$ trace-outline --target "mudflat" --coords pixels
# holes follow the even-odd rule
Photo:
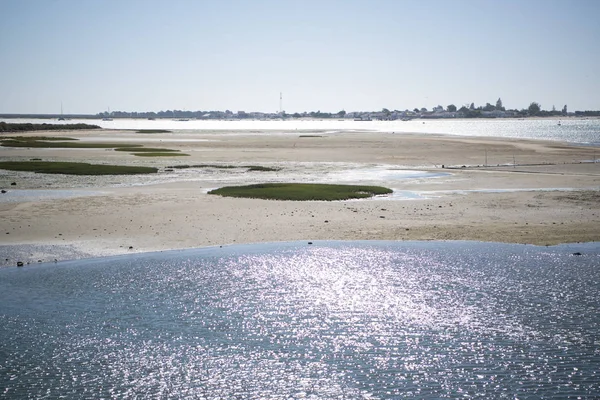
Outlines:
[[[45,160],[156,167],[160,172],[146,175],[72,176],[0,170],[0,188],[7,192],[0,194],[0,265],[81,257],[244,243],[302,240],[468,240],[522,243],[541,245],[600,240],[600,162],[593,162],[600,154],[599,148],[546,141],[496,139],[425,134],[363,132],[325,132],[197,131],[151,134],[139,134],[128,131],[91,131],[49,132],[42,135],[67,136],[85,142],[136,144],[178,150],[186,157],[138,157],[131,153],[100,148],[52,148],[0,147],[0,158],[5,161]],[[206,193],[218,187],[262,182],[317,182],[379,185],[394,189],[394,195],[351,201],[279,201],[220,197]],[[248,170],[249,165],[273,168],[273,172]]]

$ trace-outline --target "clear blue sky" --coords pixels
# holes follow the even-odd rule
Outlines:
[[[59,113],[61,101],[65,113],[97,113],[109,109],[127,111],[191,110],[278,111],[279,92],[283,92],[283,107],[287,112],[397,109],[471,103],[482,106],[501,97],[507,108],[525,108],[535,100],[545,109],[567,105],[570,110],[600,109],[600,0],[429,1],[411,0],[262,0],[164,1],[142,0],[0,0],[0,113]]]

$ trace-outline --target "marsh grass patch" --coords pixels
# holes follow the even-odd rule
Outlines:
[[[248,166],[242,166],[242,168],[247,168],[249,172],[250,171],[267,172],[275,172],[280,170],[280,168],[268,167],[260,166],[256,166],[250,165]]]
[[[0,121],[0,132],[16,132],[37,131],[60,130],[80,130],[97,129],[101,129],[101,127],[97,125],[86,124],[82,123],[66,124],[50,124],[44,123],[40,124],[26,123],[12,123],[8,122]]]
[[[174,152],[133,152],[132,155],[142,157],[172,157],[185,156],[189,156],[189,154]]]
[[[132,152],[132,151],[137,153],[148,152],[158,152],[162,153],[173,152],[179,152],[179,150],[170,149],[162,148],[148,148],[138,147],[134,148],[128,147],[119,147],[114,149],[116,150],[114,151],[128,152]]]
[[[8,136],[6,137],[0,137],[0,141],[6,140],[27,141],[74,141],[79,140],[75,138],[55,136]]]
[[[5,138],[1,140],[1,146],[6,147],[33,148],[98,148],[102,149],[113,148],[138,148],[143,146],[139,144],[105,143],[92,143],[80,142],[76,139],[67,139],[67,141],[60,141],[64,139],[32,139],[34,140],[26,139]]]
[[[145,174],[156,173],[159,169],[152,167],[108,165],[71,162],[32,161],[0,161],[0,169],[15,171],[24,171],[38,173],[54,174],[77,175],[122,175]]]
[[[173,132],[169,130],[159,129],[139,129],[141,130],[136,130],[136,133],[147,134],[152,134],[167,133],[171,133]]]
[[[271,167],[267,167],[255,165],[229,165],[207,164],[199,164],[195,165],[179,165],[169,166],[166,168],[175,169],[203,168],[226,169],[246,169],[247,171],[270,172],[275,172],[281,170],[281,168]]]
[[[369,198],[378,195],[383,195],[393,193],[391,189],[379,186],[348,185],[328,184],[292,183],[265,183],[242,186],[234,186],[224,187],[210,191],[209,194],[220,195],[226,197],[251,198],[274,200],[301,201],[334,201],[356,199]]]

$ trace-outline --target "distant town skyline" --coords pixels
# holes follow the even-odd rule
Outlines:
[[[317,110],[321,112],[395,110],[455,106],[494,104],[500,96],[508,109],[525,109],[534,101],[547,111],[567,104],[570,110],[600,110],[600,54],[598,50],[600,2],[592,0],[471,1],[467,0],[422,2],[395,0],[332,0],[295,2],[278,0],[232,1],[76,0],[1,0],[0,5],[0,89],[0,114],[59,114],[62,108],[65,114],[95,114],[103,110],[142,111],[181,110],[217,110],[278,112],[280,107],[289,114]]]

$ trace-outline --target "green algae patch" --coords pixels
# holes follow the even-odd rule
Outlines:
[[[17,161],[0,161],[0,169],[15,171],[24,171],[38,173],[54,174],[77,175],[122,175],[145,174],[155,173],[159,170],[153,167],[109,165],[69,162],[32,161],[25,162]]]
[[[378,195],[391,194],[392,190],[388,188],[377,186],[347,185],[321,184],[299,183],[267,183],[242,186],[233,186],[225,187],[210,191],[207,193],[228,197],[251,198],[274,200],[303,201],[334,201],[354,199],[369,198]]]

